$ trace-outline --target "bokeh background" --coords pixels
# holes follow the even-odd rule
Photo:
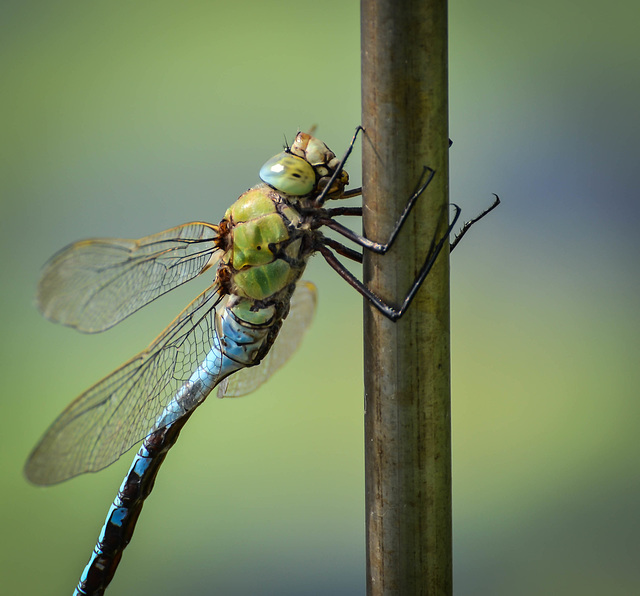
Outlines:
[[[635,2],[459,2],[450,5],[451,196],[471,217],[499,193],[504,204],[466,238],[452,258],[452,303],[455,589],[458,595],[628,595],[640,593],[639,301],[638,189],[640,118],[640,5]],[[109,469],[50,488],[31,487],[22,476],[23,462],[46,427],[72,398],[147,344],[206,281],[188,284],[106,334],[88,336],[45,322],[32,305],[40,266],[59,248],[77,239],[94,236],[140,237],[191,220],[218,222],[227,205],[257,180],[257,169],[297,131],[318,123],[318,135],[341,153],[359,120],[359,6],[345,1],[62,1],[6,0],[0,6],[0,213],[2,262],[0,467],[1,475],[0,591],[7,594],[70,594],[89,555],[110,502],[132,457],[129,453]],[[240,400],[209,400],[192,419],[165,464],[109,594],[342,595],[365,594],[361,299],[316,258],[306,275],[321,288],[317,318],[297,356],[259,392]],[[348,168],[356,185],[360,176],[357,154]]]

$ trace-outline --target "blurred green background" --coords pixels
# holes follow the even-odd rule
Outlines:
[[[451,193],[471,217],[499,193],[505,204],[467,237],[452,259],[452,301],[455,587],[457,595],[627,595],[640,593],[639,344],[638,203],[640,72],[639,6],[636,2],[528,3],[461,1],[450,6]],[[192,282],[104,335],[86,336],[41,320],[32,301],[40,266],[59,248],[77,239],[94,236],[140,237],[194,219],[217,223],[226,207],[257,179],[257,169],[297,131],[318,123],[318,135],[340,153],[359,122],[359,5],[353,1],[107,2],[5,0],[0,6],[1,137],[0,184],[2,271],[2,418],[0,458],[2,473],[1,592],[8,594],[69,594],[88,558],[110,502],[131,459],[130,453],[109,469],[50,488],[31,487],[22,476],[22,464],[46,427],[72,398],[144,346],[206,282]],[[317,318],[296,358],[261,390],[241,400],[209,400],[193,418],[165,464],[109,594],[364,595],[364,545],[361,299],[316,258],[306,275],[321,288]],[[357,155],[348,168],[356,185],[360,178]]]

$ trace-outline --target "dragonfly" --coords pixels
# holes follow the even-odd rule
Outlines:
[[[138,240],[108,238],[79,241],[61,250],[46,263],[37,288],[37,305],[46,319],[89,333],[104,332],[164,294],[209,271],[213,274],[212,284],[194,299],[149,346],[76,398],[53,423],[32,452],[24,468],[27,479],[38,485],[49,485],[107,467],[139,441],[143,441],[110,508],[95,548],[74,592],[77,596],[103,594],[115,573],[161,465],[189,417],[216,387],[218,397],[237,397],[253,391],[277,371],[296,350],[313,317],[316,301],[316,286],[300,279],[311,255],[317,253],[386,317],[396,322],[403,315],[448,240],[461,212],[458,206],[444,234],[432,241],[422,266],[400,306],[393,306],[372,292],[346,268],[337,255],[361,264],[364,250],[383,255],[391,248],[410,212],[436,173],[427,167],[386,243],[376,243],[335,220],[341,216],[362,217],[362,207],[347,206],[325,207],[326,201],[361,196],[362,188],[348,189],[349,175],[343,168],[363,127],[358,127],[341,160],[313,134],[299,132],[292,144],[266,162],[259,171],[261,182],[244,193],[229,207],[218,225],[194,221]],[[463,227],[449,247],[453,249],[470,226],[499,204],[498,196],[495,203]],[[329,229],[360,247],[358,251],[322,233]]]

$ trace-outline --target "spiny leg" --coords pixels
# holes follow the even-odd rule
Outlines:
[[[348,247],[331,238],[326,237],[322,236],[321,243],[325,246],[333,248],[337,253],[342,255],[351,260],[359,263],[363,263],[363,254]]]
[[[348,207],[339,207],[328,209],[324,209],[322,212],[322,216],[323,220],[329,218],[333,218],[339,216],[357,216],[362,217],[363,209],[361,206],[352,206]]]
[[[393,307],[374,293],[350,272],[337,258],[327,245],[333,246],[337,251],[337,246],[343,247],[338,243],[329,239],[325,239],[316,247],[330,266],[348,283],[375,306],[381,313],[392,321],[396,321],[405,313],[420,287],[428,275],[458,219],[461,209],[456,205],[452,205],[456,210],[453,220],[441,238],[436,244],[432,243],[423,266],[411,285],[410,289],[399,307]]]
[[[335,182],[340,175],[346,162],[352,151],[359,132],[364,132],[364,128],[359,125],[356,129],[353,137],[344,155],[332,175],[329,181],[320,194],[315,200],[313,204],[317,207],[321,207],[324,203],[327,195],[329,191],[333,186]],[[361,192],[357,194],[353,194],[347,193],[345,198],[352,196],[358,196]],[[357,191],[362,189],[354,189]]]
[[[341,199],[346,199],[355,197],[363,195],[362,194],[362,187],[346,190],[342,193]]]
[[[387,243],[382,244],[373,242],[347,228],[338,222],[332,221],[335,216],[362,216],[362,207],[341,207],[324,210],[324,217],[316,219],[319,225],[324,225],[332,229],[361,246],[380,254],[385,254],[391,246],[418,197],[425,190],[436,172],[430,168],[425,167],[422,174],[428,173],[427,179],[423,185],[418,184],[418,188],[410,198],[393,231]],[[316,200],[316,206],[320,208],[325,201],[327,193],[339,175],[346,161],[351,153],[359,132],[364,130],[363,126],[358,126],[350,143],[343,157],[327,185]],[[496,199],[492,205],[474,218],[464,223],[460,231],[456,235],[450,245],[450,253],[456,247],[469,228],[498,206],[500,202],[499,196],[494,193]],[[362,187],[344,191],[342,198],[350,198],[362,195]],[[453,141],[449,138],[449,147],[453,146]]]
[[[389,238],[386,243],[380,243],[369,240],[364,235],[358,234],[331,218],[341,215],[347,215],[362,216],[362,207],[341,207],[325,210],[323,214],[315,219],[317,227],[324,225],[363,247],[379,254],[385,254],[391,247],[417,200],[426,189],[435,174],[435,170],[425,166],[416,188],[410,197]],[[313,210],[321,208],[325,201],[327,194],[340,174],[346,162],[352,151],[359,132],[364,130],[363,126],[358,126],[350,143],[345,153],[325,187],[314,202]],[[343,192],[342,198],[350,198],[362,195],[362,187]]]
[[[429,167],[425,167],[417,187],[410,197],[394,227],[394,228],[387,242],[381,243],[370,240],[363,235],[357,233],[331,218],[341,215],[362,215],[362,207],[356,207],[352,208],[346,207],[327,210],[321,215],[316,220],[318,226],[325,226],[331,229],[362,247],[378,254],[384,254],[390,249],[398,235],[404,223],[407,219],[418,198],[422,195],[433,178],[435,171]]]
[[[358,279],[338,260],[329,247],[333,248],[338,253],[357,262],[362,262],[362,255],[355,251],[330,238],[322,237],[321,242],[317,248],[329,265],[355,289],[368,300],[385,316],[393,321],[397,321],[406,311],[417,292],[429,273],[446,240],[458,220],[461,210],[457,205],[451,204],[456,210],[454,218],[447,231],[436,245],[432,244],[424,264],[411,286],[400,307],[396,309],[375,294]],[[497,207],[501,203],[498,195],[493,194],[496,198],[493,204],[478,215],[465,223],[450,245],[450,252],[454,249],[468,230],[472,226]],[[332,209],[332,216],[345,215],[361,215],[363,209],[347,207]],[[346,231],[350,233],[347,237],[351,238],[359,235],[342,226]],[[391,244],[395,237],[392,237],[387,244]]]
[[[334,270],[367,299],[384,315],[392,321],[397,321],[406,311],[420,287],[428,275],[458,219],[461,211],[460,207],[452,203],[456,213],[446,232],[435,246],[432,244],[425,261],[399,308],[394,308],[375,294],[359,280],[338,260],[329,247],[333,248],[340,254],[357,262],[362,262],[362,255],[332,239],[323,236],[316,248]],[[416,201],[426,189],[435,174],[435,170],[425,166],[421,179],[406,205],[386,243],[377,243],[333,220],[336,216],[362,216],[362,207],[341,207],[325,210],[315,221],[317,227],[326,226],[362,247],[378,254],[385,254],[393,244]],[[328,192],[340,174],[352,150],[359,132],[365,130],[358,125],[348,148],[325,188],[315,201],[315,209],[321,208],[324,203]],[[449,248],[452,251],[470,227],[494,209],[501,202],[496,194],[496,200],[493,205],[471,220],[465,223]],[[357,188],[343,193],[343,199],[362,195],[362,188]],[[453,144],[449,138],[449,147]],[[427,180],[421,182],[425,175]]]
[[[344,236],[360,244],[356,239],[359,235],[337,222],[332,221],[332,217],[343,216],[362,216],[362,207],[338,207],[324,210],[324,217],[317,219],[319,225],[324,225],[340,233]],[[499,196],[493,192],[495,200],[492,205],[484,210],[478,215],[465,223],[456,235],[450,245],[450,253],[457,246],[462,238],[472,226],[483,218],[501,203]],[[392,239],[387,245],[391,244]]]
[[[450,251],[452,251],[458,244],[469,228],[480,220],[494,209],[500,204],[500,199],[497,194],[494,193],[495,199],[494,203],[489,207],[483,211],[476,217],[464,223],[464,224],[460,230],[456,235],[453,241],[450,245]]]

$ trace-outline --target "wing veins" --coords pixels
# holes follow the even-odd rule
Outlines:
[[[96,471],[110,464],[148,433],[181,384],[186,382],[216,339],[215,321],[217,309],[224,297],[215,282],[191,302],[149,346],[76,398],[53,424],[33,453],[27,465],[27,476],[38,484],[51,484],[87,471]],[[187,345],[192,337],[194,345]]]

